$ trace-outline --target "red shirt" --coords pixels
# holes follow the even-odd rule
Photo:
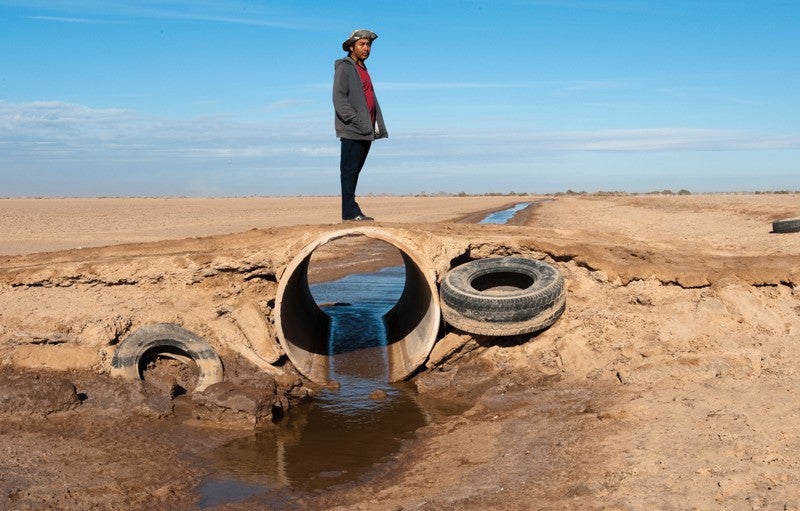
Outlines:
[[[376,118],[375,97],[371,79],[367,70],[359,65],[355,65],[356,69],[357,69],[362,83],[363,89],[370,115],[372,124],[374,125]]]

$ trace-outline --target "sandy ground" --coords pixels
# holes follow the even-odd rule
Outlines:
[[[0,256],[78,248],[216,235],[255,229],[313,224],[341,224],[339,197],[231,198],[208,199],[172,198],[146,198],[26,199],[0,198]],[[486,197],[358,197],[362,209],[382,222],[437,222],[455,219],[471,213],[503,207],[515,203],[515,198],[494,196]]]
[[[800,406],[796,397],[800,374],[800,234],[771,234],[772,220],[800,216],[800,197],[793,194],[671,196],[559,197],[523,212],[507,226],[478,226],[463,222],[468,213],[495,209],[518,201],[514,198],[364,198],[364,209],[381,220],[375,225],[414,238],[441,280],[453,261],[512,254],[543,259],[563,272],[568,286],[567,311],[551,328],[537,334],[504,339],[472,337],[447,327],[439,344],[455,347],[413,378],[423,397],[465,402],[469,410],[422,427],[395,457],[357,483],[319,492],[264,495],[212,509],[584,509],[625,510],[680,509],[800,509]],[[184,200],[180,199],[0,200],[0,361],[5,391],[0,397],[0,509],[194,509],[198,507],[197,485],[205,470],[197,456],[241,432],[189,426],[180,414],[131,413],[123,408],[136,400],[106,374],[114,344],[139,325],[154,321],[179,322],[211,339],[237,377],[257,363],[234,327],[237,307],[254,301],[267,316],[283,266],[312,238],[339,226],[333,198]],[[80,405],[56,398],[72,383],[82,397]],[[47,386],[44,398],[29,389]],[[334,249],[320,260],[336,261]]]

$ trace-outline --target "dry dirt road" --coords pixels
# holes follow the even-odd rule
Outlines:
[[[452,261],[515,254],[543,259],[563,272],[568,288],[566,312],[552,327],[538,334],[507,339],[473,337],[448,328],[441,342],[455,347],[413,378],[421,396],[465,403],[467,411],[422,426],[398,454],[355,483],[322,491],[261,494],[208,509],[335,509],[339,510],[484,509],[713,510],[800,509],[800,403],[796,397],[800,374],[800,233],[771,234],[771,221],[800,216],[797,194],[559,197],[518,214],[508,226],[481,226],[455,221],[474,211],[497,209],[517,198],[367,198],[362,203],[381,228],[420,236],[422,249],[440,279]],[[207,471],[201,454],[243,432],[192,426],[178,410],[160,415],[127,386],[107,376],[113,346],[136,326],[155,319],[186,324],[215,340],[235,378],[253,368],[240,360],[229,311],[254,297],[267,316],[282,269],[295,252],[316,235],[337,228],[335,200],[304,198],[202,200],[0,200],[0,359],[4,391],[0,397],[0,509],[197,509],[197,485]],[[336,269],[336,250],[322,258],[322,274]],[[80,404],[69,401],[71,384],[81,397]]]

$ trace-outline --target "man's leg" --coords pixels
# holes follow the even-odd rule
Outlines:
[[[341,181],[342,209],[342,219],[351,219],[363,213],[362,212],[355,200],[355,193],[358,180],[359,174],[366,160],[372,141],[354,140],[342,138],[341,143],[340,177]]]

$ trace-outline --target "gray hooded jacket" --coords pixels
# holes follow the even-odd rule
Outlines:
[[[371,126],[371,121],[361,80],[353,60],[348,57],[336,60],[333,88],[333,101],[335,112],[335,128],[337,137],[358,140],[372,140],[389,137],[388,136],[377,97],[375,98],[376,118],[375,125]]]

